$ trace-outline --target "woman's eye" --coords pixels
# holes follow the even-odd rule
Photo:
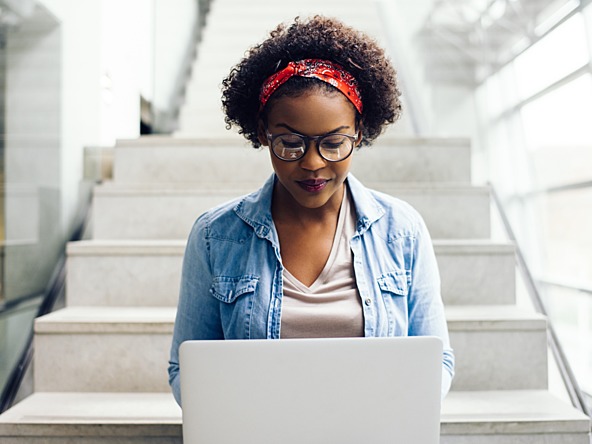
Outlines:
[[[302,147],[302,145],[300,141],[283,141],[282,144],[285,149],[301,149]]]

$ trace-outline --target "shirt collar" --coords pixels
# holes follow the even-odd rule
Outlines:
[[[381,204],[377,201],[371,192],[358,180],[350,173],[348,176],[347,183],[357,215],[356,228],[359,234],[363,234],[371,225],[385,214],[385,211]]]
[[[256,235],[262,238],[267,238],[273,242],[277,237],[273,228],[273,221],[271,213],[271,209],[272,197],[275,180],[275,174],[272,174],[260,189],[244,197],[237,205],[234,209],[235,213],[243,220],[254,229]]]

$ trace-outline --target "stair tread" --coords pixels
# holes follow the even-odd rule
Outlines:
[[[444,308],[449,332],[473,330],[478,331],[546,331],[547,323],[545,316],[528,309],[514,305],[449,305]]]
[[[241,150],[249,146],[247,141],[241,136],[228,134],[214,137],[176,137],[157,135],[144,136],[136,139],[118,139],[116,142],[116,149],[121,148],[158,148],[169,149],[172,147],[180,147],[190,149],[210,149],[211,145],[235,147],[237,149]],[[470,147],[470,139],[459,137],[415,137],[390,134],[387,132],[380,137],[373,145],[374,146],[393,144],[399,145],[457,147],[457,146]],[[373,149],[371,146],[363,150]]]
[[[441,419],[442,429],[442,434],[471,434],[482,433],[493,434],[509,431],[513,433],[578,432],[584,433],[590,430],[590,422],[589,418],[576,409],[562,401],[546,390],[518,390],[516,391],[451,391],[443,403]]]
[[[0,416],[0,436],[15,433],[42,436],[96,435],[100,432],[101,436],[128,434],[145,434],[149,432],[150,436],[181,436],[181,410],[170,393],[77,393],[73,392],[55,393],[36,392]]]
[[[5,435],[17,430],[21,433],[48,436],[54,435],[65,436],[74,434],[87,435],[96,433],[96,427],[100,427],[103,435],[121,433],[124,428],[128,434],[144,434],[149,429],[152,435],[181,435],[181,411],[170,393],[35,393],[0,416],[0,433]],[[521,391],[450,392],[442,405],[441,434],[514,433],[586,433],[591,425],[588,417],[545,390],[519,390]]]
[[[254,191],[262,186],[262,182],[236,182],[228,181],[212,183],[188,182],[177,183],[173,182],[165,183],[121,183],[110,181],[95,186],[95,194],[99,195],[138,194],[154,195],[165,194],[192,195],[204,195],[209,196],[213,194],[228,195],[239,193],[246,193]],[[400,191],[426,193],[444,193],[467,194],[488,195],[491,189],[487,186],[458,183],[400,182],[371,182],[365,181],[365,185],[369,188],[384,192],[395,191]]]
[[[64,308],[39,318],[35,322],[35,333],[74,333],[78,332],[103,333],[163,333],[172,332],[177,307],[123,307],[117,306],[89,307],[81,306]],[[460,305],[445,307],[449,330],[454,331],[470,329],[507,330],[517,329],[522,330],[537,330],[546,328],[546,321],[544,316],[512,305],[486,305],[464,306]]]
[[[176,311],[176,307],[96,307],[67,307],[36,319],[35,324],[35,333],[161,333],[172,333]]]
[[[82,255],[121,254],[183,254],[186,244],[186,240],[182,239],[93,239],[67,243],[67,255]],[[514,244],[507,242],[501,242],[488,239],[460,239],[456,240],[440,239],[434,239],[432,243],[437,252],[449,254],[477,253],[498,254],[512,254],[515,249]]]

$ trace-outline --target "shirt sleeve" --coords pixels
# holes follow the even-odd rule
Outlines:
[[[444,308],[441,296],[439,271],[431,239],[427,227],[420,217],[413,249],[413,260],[411,270],[411,281],[409,293],[409,336],[437,336],[443,341],[442,379],[442,386],[441,395],[443,400],[449,390],[454,374],[454,355],[450,343]]]
[[[223,333],[221,328],[218,301],[210,295],[212,276],[209,258],[209,245],[206,235],[206,219],[203,215],[195,223],[189,236],[184,256],[179,297],[168,368],[169,382],[174,396],[178,404],[181,405],[179,360],[179,347],[185,341],[203,339],[223,339]]]

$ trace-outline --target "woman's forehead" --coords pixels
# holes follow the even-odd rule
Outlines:
[[[321,134],[332,131],[337,128],[354,128],[356,115],[355,108],[343,94],[338,91],[331,93],[324,91],[312,91],[294,97],[290,96],[282,96],[274,100],[270,105],[267,114],[267,122],[269,127],[288,127],[294,130],[298,130],[305,134]]]

